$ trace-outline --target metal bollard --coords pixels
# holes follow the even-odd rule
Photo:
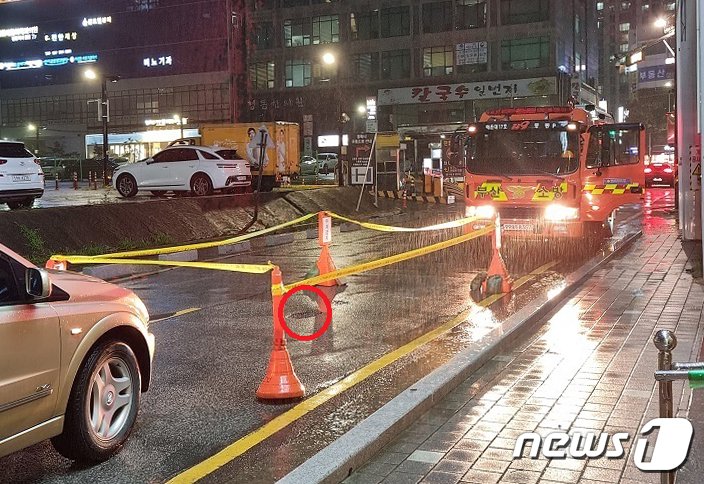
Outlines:
[[[78,190],[78,177],[76,172],[73,172],[73,186],[74,190]]]
[[[97,172],[93,172],[93,176],[92,180],[93,186],[93,190],[97,190]]]
[[[668,371],[672,370],[672,351],[677,345],[677,339],[674,333],[668,330],[659,330],[655,335],[653,340],[655,345],[659,351],[658,360],[658,371]],[[673,418],[673,405],[672,380],[661,380],[659,383],[659,408],[660,418]],[[661,484],[674,484],[675,478],[675,471],[661,472]]]
[[[59,176],[57,172],[55,175],[55,190],[59,190]]]

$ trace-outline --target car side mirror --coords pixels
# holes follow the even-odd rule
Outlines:
[[[37,268],[28,268],[25,275],[26,285],[26,291],[28,295],[36,299],[41,299],[48,298],[51,294],[51,283],[48,272],[46,270]]]

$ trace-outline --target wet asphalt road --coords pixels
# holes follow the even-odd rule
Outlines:
[[[292,406],[258,403],[254,394],[263,377],[270,350],[272,324],[269,276],[178,269],[123,283],[143,298],[155,321],[185,309],[200,308],[194,312],[152,323],[157,342],[152,389],[144,395],[136,428],[124,450],[109,462],[84,469],[59,456],[46,441],[0,460],[0,482],[96,482],[108,477],[116,482],[162,482],[219,451]],[[288,341],[295,370],[310,396],[359,368],[475,306],[468,287],[476,272],[488,264],[489,246],[485,240],[345,279],[346,288],[334,297],[332,329],[313,343]],[[558,259],[557,265],[498,306],[484,312],[480,325],[423,348],[404,361],[397,363],[250,451],[226,468],[210,476],[212,481],[269,481],[280,476],[445,360],[456,350],[472,343],[472,330],[489,329],[537,291],[559,285],[563,275],[599,251],[599,247],[577,244],[564,250],[549,244],[506,245],[506,257],[512,276],[518,277],[545,263]],[[331,251],[338,268],[386,256],[457,235],[450,230],[444,234],[389,235],[366,231],[335,235]],[[240,255],[237,262],[263,263],[269,260],[281,265],[285,283],[301,280],[320,254],[316,241],[310,240]],[[309,334],[316,329],[317,304],[304,295],[295,295],[286,307],[287,320],[296,332]],[[638,224],[636,208],[622,211],[620,231],[630,231]],[[460,216],[444,206],[445,215],[423,220],[424,225]]]

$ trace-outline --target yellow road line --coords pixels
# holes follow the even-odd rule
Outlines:
[[[329,387],[303,401],[275,418],[256,430],[236,441],[214,455],[168,480],[168,484],[192,483],[209,475],[305,415],[326,403],[334,397],[344,392],[417,349],[464,323],[473,312],[467,309],[450,321],[370,363]],[[529,274],[517,280],[514,284],[514,289],[519,287],[535,277],[555,266],[558,262],[551,262],[535,270]],[[488,307],[494,302],[489,300],[497,296],[480,301],[479,306]],[[505,295],[498,295],[499,299]]]
[[[171,319],[177,317],[181,316],[201,310],[203,308],[194,307],[193,308],[189,308],[181,310],[178,311],[171,315],[161,318],[153,320],[150,321],[150,324],[156,323]]]

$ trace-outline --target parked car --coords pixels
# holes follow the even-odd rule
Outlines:
[[[318,174],[319,169],[318,168],[318,160],[311,156],[306,155],[301,158],[300,167],[300,175],[303,176],[310,175],[314,175]]]
[[[6,203],[12,209],[31,206],[36,198],[40,198],[44,191],[44,174],[39,162],[32,153],[27,150],[23,142],[7,141],[0,141],[0,203]]]
[[[317,156],[319,172],[326,175],[331,172],[334,172],[337,166],[338,162],[338,155],[335,153],[319,153]]]
[[[675,186],[675,177],[676,179],[675,169],[672,165],[665,163],[651,163],[644,168],[646,185],[648,187],[659,185],[673,187]]]
[[[250,186],[252,179],[249,164],[243,159],[225,159],[212,148],[201,146],[175,146],[168,148],[145,160],[116,167],[113,178],[113,184],[122,197],[134,197],[139,190],[148,190],[157,197],[169,191],[180,193],[191,192],[198,197],[212,194],[214,190],[229,190],[234,188]]]
[[[60,453],[68,458],[85,461],[104,461],[120,450],[130,435],[138,413],[141,393],[149,390],[155,341],[148,327],[149,315],[143,303],[133,292],[94,278],[71,272],[40,269],[0,243],[0,457],[49,438]]]

